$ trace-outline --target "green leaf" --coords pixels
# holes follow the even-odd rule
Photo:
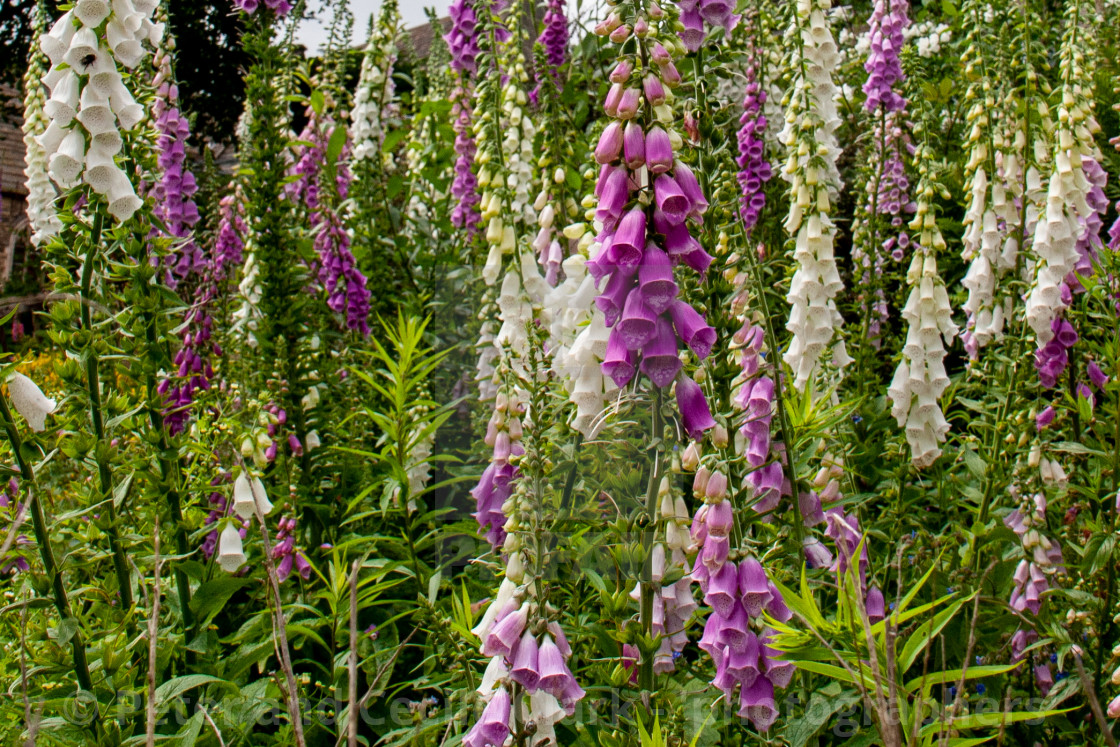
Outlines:
[[[330,164],[335,164],[339,160],[348,137],[348,131],[344,124],[338,123],[333,130],[326,151],[326,162]]]
[[[995,711],[983,713],[965,715],[947,722],[940,721],[929,724],[921,730],[921,735],[925,736],[943,729],[951,729],[955,730],[977,728],[993,728],[998,727],[1002,724],[1036,720],[1040,721],[1046,718],[1069,712],[1076,709],[1071,708],[1059,710],[1016,712],[1007,712]]]
[[[898,657],[898,671],[903,674],[911,667],[916,659],[926,647],[931,639],[937,636],[968,600],[961,598],[926,622],[922,623],[915,632],[908,637]]]
[[[914,692],[920,687],[927,691],[935,685],[958,682],[961,678],[962,670],[957,669],[934,673],[908,681],[905,685],[905,691],[909,693]],[[1015,669],[1022,663],[1017,662],[1012,664],[1000,665],[972,666],[967,669],[964,679],[969,680],[999,675]]]
[[[315,90],[310,94],[309,102],[312,108],[315,113],[321,115],[323,112],[325,104],[325,95],[319,90]]]
[[[229,576],[222,576],[202,584],[195,593],[190,602],[191,609],[199,620],[201,625],[206,625],[223,608],[226,603],[237,591],[250,583],[248,579]]]
[[[230,683],[215,676],[200,674],[193,674],[173,678],[160,685],[155,692],[155,699],[157,706],[170,700],[193,688],[212,683],[220,683],[227,687],[236,687]]]

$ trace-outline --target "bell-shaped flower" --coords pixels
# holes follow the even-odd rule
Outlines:
[[[677,332],[681,338],[700,359],[704,359],[709,355],[716,340],[716,333],[714,329],[707,325],[703,317],[690,304],[676,299],[669,307],[670,314]]]
[[[50,58],[52,65],[57,65],[66,53],[70,45],[77,28],[74,22],[73,9],[65,13],[56,21],[48,32],[40,37],[40,49]]]
[[[602,360],[601,369],[603,374],[611,378],[619,388],[626,386],[633,377],[635,370],[632,354],[628,348],[621,333],[616,329],[612,331],[608,341],[606,357]]]
[[[668,174],[662,174],[654,181],[654,192],[656,205],[670,225],[678,225],[683,223],[689,214],[691,206],[690,202],[672,176]]]
[[[74,33],[63,59],[77,73],[84,74],[94,68],[103,52],[100,47],[98,39],[94,29],[87,27],[82,27]]]
[[[25,419],[32,430],[38,432],[44,429],[46,416],[54,412],[56,405],[55,400],[46,397],[36,383],[24,375],[14,371],[8,379],[9,394],[13,405],[20,414]]]
[[[222,531],[219,538],[217,559],[219,565],[224,571],[232,573],[238,570],[246,561],[246,556],[243,550],[242,538],[238,529],[233,522],[229,522]]]
[[[715,422],[702,389],[696,382],[687,376],[682,376],[676,383],[676,397],[679,411],[681,415],[683,428],[690,438],[701,438],[703,433],[714,426]]]
[[[596,163],[607,164],[616,160],[621,153],[623,148],[624,136],[622,123],[613,120],[602,132],[594,153]]]
[[[527,619],[527,610],[523,604],[516,609],[512,609],[495,623],[485,639],[481,648],[483,654],[487,656],[495,656],[499,655],[510,658],[524,630]]]
[[[106,26],[106,40],[118,62],[125,67],[132,69],[144,57],[144,50],[140,40],[123,25],[115,19]]]
[[[266,516],[270,514],[273,508],[273,504],[269,500],[262,481],[258,477],[254,477],[250,482],[252,495],[256,508],[262,516]]]
[[[677,338],[671,322],[662,316],[657,319],[656,333],[652,339],[642,350],[642,359],[639,366],[640,370],[658,387],[666,387],[675,379],[682,366],[677,350]]]
[[[72,186],[81,172],[85,161],[85,140],[81,133],[75,129],[64,137],[58,149],[50,158],[49,172],[51,176],[60,186],[67,187]]]
[[[143,119],[144,110],[135,100],[124,84],[120,82],[110,96],[112,107],[124,129],[132,129]]]
[[[704,597],[705,603],[712,607],[716,614],[728,619],[732,613],[739,595],[739,586],[737,568],[733,562],[726,562],[715,574],[711,575],[708,581],[708,589]]]
[[[122,171],[110,187],[108,192],[109,204],[109,212],[120,221],[124,221],[131,217],[142,204],[142,200],[136,195],[135,190],[130,180]],[[317,398],[317,390],[312,388],[310,392],[315,392]]]
[[[530,631],[526,630],[522,636],[515,652],[510,673],[511,679],[523,686],[531,693],[537,690],[540,674],[538,667],[538,653],[539,649],[536,639]]]
[[[630,120],[626,125],[624,131],[624,160],[628,169],[635,170],[645,165],[645,136],[640,124]]]
[[[76,115],[79,102],[79,77],[71,70],[67,70],[54,86],[52,94],[43,107],[43,111],[50,119],[61,127],[68,127]]]
[[[248,519],[254,515],[256,509],[256,505],[253,488],[247,475],[243,470],[235,480],[233,490],[233,504],[232,509],[234,513],[243,519]]]
[[[608,259],[629,274],[637,268],[642,259],[646,242],[646,218],[644,210],[639,205],[627,212],[620,222],[608,252]]]
[[[667,131],[656,125],[647,132],[645,144],[646,154],[646,163],[649,170],[652,174],[661,174],[669,171],[673,164],[673,153],[671,141]]]
[[[667,254],[650,241],[646,246],[638,272],[639,287],[646,305],[656,314],[661,314],[677,296],[679,289],[674,279],[671,262]]]
[[[885,600],[881,590],[876,586],[872,586],[867,593],[865,602],[865,606],[869,621],[874,624],[884,619],[885,615]]]
[[[509,735],[509,722],[511,706],[511,699],[508,690],[503,686],[496,691],[487,706],[483,711],[479,720],[463,739],[462,744],[466,747],[501,747]]]
[[[74,14],[81,21],[83,25],[90,27],[97,27],[110,15],[110,8],[109,3],[105,0],[78,0],[73,9]]]
[[[611,336],[618,334],[628,350],[638,350],[648,343],[656,334],[658,317],[646,306],[640,290],[631,290],[626,300],[621,317]]]
[[[739,715],[750,720],[755,727],[762,732],[767,732],[779,716],[774,694],[773,684],[765,677],[757,677],[750,687],[743,687],[740,696],[740,708]]]
[[[79,112],[77,118],[91,135],[94,135],[116,129],[116,119],[109,105],[109,100],[100,94],[91,86],[87,85],[82,93]]]
[[[753,618],[760,616],[764,608],[772,600],[770,585],[765,572],[760,562],[755,557],[749,557],[740,562],[739,575],[739,586],[745,608],[748,614]]]

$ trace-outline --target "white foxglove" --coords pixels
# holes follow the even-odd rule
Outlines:
[[[8,380],[9,395],[15,408],[24,418],[32,430],[38,432],[44,429],[46,416],[54,412],[56,405],[55,400],[46,397],[37,384],[29,378],[17,372],[13,372]]]
[[[217,558],[219,566],[225,571],[231,573],[237,571],[246,561],[246,556],[243,550],[242,540],[238,528],[231,522],[226,524],[219,537]]]

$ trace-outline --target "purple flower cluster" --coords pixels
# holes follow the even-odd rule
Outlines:
[[[190,133],[188,122],[178,108],[178,86],[168,78],[169,61],[160,71],[153,82],[157,87],[153,109],[159,134],[156,144],[159,172],[159,178],[152,190],[154,201],[153,212],[162,221],[169,236],[185,240],[177,245],[177,254],[169,268],[168,284],[172,287],[191,274],[203,270],[204,255],[191,235],[192,229],[199,219],[198,207],[192,198],[197,191],[196,179],[186,166],[185,146]],[[168,55],[165,51],[162,56],[167,59]]]
[[[749,234],[756,224],[766,201],[766,196],[763,187],[772,178],[772,168],[765,155],[764,136],[769,122],[761,110],[767,97],[758,80],[758,60],[752,57],[746,69],[747,83],[738,135],[739,154],[737,161],[740,168],[737,177],[742,192],[740,212],[745,228]]]
[[[1052,338],[1041,348],[1035,352],[1035,366],[1039,376],[1040,383],[1047,388],[1055,387],[1058,378],[1064,371],[1068,363],[1068,351],[1080,338],[1071,323],[1059,315],[1051,322]],[[1068,285],[1063,284],[1062,289],[1063,301],[1067,306],[1072,297]]]
[[[316,113],[312,112],[300,139],[307,142],[293,168],[296,179],[286,187],[290,199],[302,199],[308,209],[314,237],[314,245],[319,259],[318,278],[328,294],[327,306],[336,313],[344,314],[347,328],[369,336],[370,292],[366,284],[366,278],[358,268],[350,247],[350,235],[336,206],[347,197],[352,176],[347,164],[349,153],[349,141],[342,150],[335,165],[335,184],[329,185],[321,184],[327,144],[332,136],[336,125],[327,117],[321,124]],[[333,189],[336,199],[324,200],[320,197],[324,188]]]
[[[688,50],[693,53],[699,49],[706,35],[704,24],[723,28],[729,33],[734,27],[738,19],[733,13],[735,2],[731,0],[680,0],[678,4],[680,15],[679,20],[685,28],[678,34]]]
[[[674,266],[683,263],[703,275],[713,260],[690,233],[689,221],[699,222],[708,205],[695,175],[685,164],[675,160],[669,134],[657,123],[646,129],[636,119],[641,106],[657,107],[666,101],[665,84],[674,85],[681,79],[667,50],[655,41],[649,53],[655,69],[633,84],[634,64],[624,56],[610,74],[612,85],[603,104],[607,115],[614,118],[602,132],[594,153],[601,168],[596,188],[598,203],[596,219],[603,227],[596,239],[598,251],[585,265],[597,282],[606,279],[595,302],[611,331],[601,370],[623,388],[640,369],[657,387],[671,386],[683,366],[678,354],[678,341],[703,360],[710,354],[717,333],[691,305],[677,298],[679,288],[674,278]],[[678,385],[678,399],[686,429],[694,437],[713,424],[701,391],[684,380]],[[653,187],[648,209],[634,202],[638,192]]]
[[[207,498],[211,508],[204,521],[204,526],[212,526],[229,514],[228,500],[224,492],[216,488],[231,481],[232,477],[231,473],[220,469],[210,482],[210,486],[214,488]],[[210,559],[217,549],[219,537],[219,531],[215,528],[207,534],[201,545],[201,549],[206,558]],[[239,529],[242,540],[247,538],[247,523]]]
[[[282,582],[288,578],[294,566],[298,573],[304,580],[309,580],[311,573],[311,566],[303,552],[296,549],[294,535],[297,524],[295,519],[290,517],[282,517],[278,524],[277,543],[272,549],[272,557],[274,561],[278,561],[276,572],[279,580]]]
[[[747,440],[746,453],[747,462],[754,468],[746,477],[753,491],[752,509],[758,514],[768,514],[778,508],[781,497],[792,493],[790,482],[784,474],[781,460],[785,445],[771,440],[772,420],[776,405],[774,380],[762,370],[762,349],[764,342],[764,332],[761,327],[747,322],[734,336],[734,342],[741,345],[741,383],[736,392],[733,402],[746,416],[739,430]]]
[[[837,551],[835,558],[829,568],[839,576],[843,576],[847,574],[855,557],[855,553],[863,537],[858,518],[854,515],[846,515],[841,507],[837,507],[825,512],[826,524],[825,535],[834,541]],[[864,542],[858,560],[859,579],[862,589],[866,589],[869,559],[866,541]]]
[[[0,508],[10,513],[13,521],[23,513],[24,505],[17,500],[20,482],[13,476],[0,494]],[[22,571],[27,571],[30,567],[26,558],[14,551],[10,551],[6,556],[0,556],[0,576],[13,575]],[[31,544],[25,535],[20,534],[15,538],[14,545],[19,546]]]
[[[185,429],[196,391],[208,389],[214,374],[209,356],[221,357],[221,347],[212,338],[212,326],[211,305],[221,296],[230,267],[242,262],[243,240],[247,227],[240,213],[240,204],[232,194],[221,199],[219,229],[213,250],[202,270],[203,278],[199,285],[195,302],[187,311],[181,333],[181,345],[174,358],[176,369],[175,376],[160,381],[157,390],[165,399],[164,422],[170,434],[177,435]]]
[[[524,687],[530,694],[539,690],[553,696],[564,708],[569,715],[573,714],[576,703],[586,695],[573,676],[567,662],[572,652],[562,628],[555,622],[549,623],[546,632],[536,635],[528,627],[528,605],[511,600],[498,613],[482,640],[482,654],[489,657],[499,657],[510,679]],[[490,744],[484,741],[475,744]]]
[[[503,686],[498,688],[492,695],[480,718],[462,740],[462,744],[466,747],[502,747],[509,736],[509,723],[511,712],[511,697],[507,689]]]
[[[292,3],[287,0],[263,0],[263,5],[269,9],[275,12],[278,17],[283,17],[293,8]],[[233,0],[233,4],[236,9],[251,14],[255,12],[262,4],[262,0]]]
[[[1091,188],[1086,195],[1086,203],[1090,209],[1087,215],[1079,216],[1080,235],[1075,246],[1079,257],[1073,270],[1065,279],[1073,293],[1083,292],[1083,288],[1077,276],[1086,277],[1094,273],[1093,263],[1097,260],[1103,244],[1100,234],[1103,227],[1103,216],[1108,208],[1108,200],[1103,189],[1107,186],[1108,175],[1096,160],[1091,158],[1082,158],[1082,168]]]
[[[1004,524],[1018,535],[1028,557],[1020,562],[1013,576],[1014,584],[1009,602],[1010,606],[1018,612],[1029,611],[1037,616],[1041,607],[1041,595],[1049,589],[1047,569],[1053,569],[1063,564],[1062,553],[1060,547],[1038,531],[1037,526],[1045,527],[1046,498],[1040,493],[1034,496],[1031,509],[1016,508],[1004,518]]]
[[[522,434],[521,415],[525,407],[515,402],[511,403],[506,391],[496,394],[494,411],[489,422],[484,442],[493,449],[491,462],[483,473],[477,485],[470,491],[476,502],[475,517],[489,542],[496,549],[504,543],[506,535],[504,527],[507,518],[501,509],[512,493],[514,484],[519,474],[518,468],[510,463],[510,458],[525,453],[520,443]]]
[[[543,29],[537,40],[544,49],[549,68],[548,73],[558,88],[562,90],[563,84],[560,72],[567,60],[569,38],[568,23],[565,13],[565,0],[549,0],[543,19]],[[536,98],[535,94],[540,84],[531,96]]]
[[[690,578],[698,584],[712,613],[708,618],[699,645],[712,659],[717,667],[713,684],[722,691],[729,702],[733,702],[736,687],[739,686],[740,716],[747,718],[761,731],[767,731],[779,715],[773,688],[784,688],[789,684],[794,668],[793,664],[780,658],[780,653],[767,645],[772,631],[763,628],[757,635],[750,624],[760,627],[763,610],[783,623],[793,617],[779,591],[768,578],[760,562],[755,557],[747,557],[738,564],[727,559],[728,536],[733,524],[733,511],[730,500],[721,497],[717,502],[704,504],[697,513],[692,529],[693,543],[702,546]],[[726,478],[717,472],[707,479],[704,494],[710,497],[714,480],[724,487],[715,491],[726,494]],[[698,470],[697,479],[704,473]]]
[[[478,210],[479,200],[477,179],[472,169],[476,148],[472,128],[472,110],[470,104],[472,93],[472,78],[477,72],[477,60],[480,50],[476,33],[478,22],[472,0],[455,0],[449,10],[452,21],[451,29],[445,37],[452,57],[451,66],[456,76],[456,84],[451,93],[452,109],[452,124],[456,136],[454,145],[456,156],[451,192],[455,202],[451,217],[454,226],[468,230],[472,237],[480,221]]]
[[[870,53],[864,66],[869,76],[862,88],[866,96],[865,107],[869,113],[874,113],[881,107],[887,113],[903,111],[906,101],[894,88],[895,84],[902,82],[905,78],[901,65],[900,54],[904,41],[904,31],[911,24],[908,15],[909,3],[905,0],[876,0],[869,23]]]

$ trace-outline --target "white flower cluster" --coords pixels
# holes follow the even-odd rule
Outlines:
[[[564,281],[549,291],[541,314],[548,325],[553,352],[553,367],[570,399],[576,406],[576,415],[571,426],[587,437],[591,436],[609,394],[617,389],[613,381],[601,372],[601,362],[605,355],[609,333],[602,315],[593,313],[593,302],[598,293],[594,278],[586,271],[584,255],[576,253],[563,262]]]
[[[490,248],[482,274],[487,285],[493,285],[501,271],[503,256],[514,253],[518,228],[536,222],[536,216],[530,198],[534,157],[533,141],[536,133],[531,117],[525,111],[528,101],[523,85],[528,79],[522,55],[518,52],[512,56],[509,78],[501,92],[500,144],[487,143],[495,129],[492,122],[494,112],[482,111],[474,125],[478,154],[476,160],[479,165],[478,184],[481,191],[480,207],[482,219],[486,224],[485,238]],[[495,145],[500,156],[500,163],[494,160]]]
[[[247,237],[244,249],[244,263],[242,269],[242,277],[238,285],[238,294],[242,302],[231,314],[232,322],[231,331],[238,335],[243,335],[246,343],[252,348],[257,348],[258,342],[255,333],[262,314],[259,307],[263,292],[260,276],[260,268],[249,237]]]
[[[949,383],[943,362],[946,344],[956,336],[958,330],[951,317],[951,309],[945,285],[938,272],[936,254],[946,248],[931,205],[935,194],[926,165],[933,156],[928,147],[921,147],[914,156],[923,174],[917,194],[917,210],[909,227],[919,238],[907,275],[907,282],[911,290],[902,314],[907,326],[907,335],[900,361],[888,391],[892,404],[892,415],[905,430],[913,464],[920,468],[929,467],[941,453],[940,445],[950,429],[938,401]]]
[[[835,104],[837,89],[831,78],[840,58],[829,25],[830,0],[797,0],[795,18],[786,34],[787,45],[792,51],[787,65],[792,72],[792,85],[783,100],[786,123],[779,136],[788,153],[781,177],[789,183],[790,209],[783,228],[795,241],[794,258],[798,264],[787,297],[792,309],[786,328],[794,335],[784,359],[794,372],[794,386],[803,391],[817,368],[820,357],[843,323],[834,299],[843,286],[834,257],[835,227],[829,216],[841,183],[836,163],[840,152],[835,133],[840,123]],[[840,368],[850,362],[842,338],[833,343],[833,363]]]
[[[401,32],[401,21],[397,0],[385,0],[377,23],[372,30],[366,47],[350,117],[352,125],[354,147],[352,156],[354,165],[365,159],[381,157],[385,122],[395,114],[395,108],[392,104],[395,92],[393,70],[398,54],[397,39]]]
[[[1074,268],[1079,257],[1077,243],[1081,233],[1081,221],[1093,212],[1085,199],[1092,187],[1083,169],[1083,158],[1101,159],[1092,135],[1099,129],[1093,113],[1092,75],[1084,67],[1085,28],[1078,26],[1067,29],[1060,58],[1061,98],[1057,111],[1057,126],[1054,136],[1052,169],[1049,180],[1044,213],[1037,222],[1033,242],[1036,262],[1034,280],[1026,302],[1026,316],[1040,348],[1053,337],[1051,323],[1065,306],[1062,296],[1066,277]]]
[[[914,24],[904,30],[904,39],[908,42],[912,41],[920,57],[928,58],[940,53],[942,46],[950,43],[952,39],[952,33],[949,26],[943,23],[936,24],[930,21]]]
[[[38,246],[61,230],[61,223],[57,216],[54,204],[57,192],[48,175],[49,162],[47,153],[37,139],[49,125],[44,109],[46,99],[42,81],[48,70],[47,57],[38,49],[32,49],[27,72],[24,77],[25,94],[23,127],[25,150],[25,173],[28,192],[27,205],[27,216],[32,231],[31,240],[34,245]],[[40,4],[35,4],[33,11],[34,30],[40,35],[45,29],[47,18],[45,8]]]
[[[134,68],[146,54],[145,41],[158,46],[164,33],[163,23],[152,23],[151,17],[159,0],[78,0],[72,10],[66,12],[40,40],[40,48],[50,59],[52,67],[43,80],[52,93],[43,108],[51,123],[37,141],[47,155],[49,175],[63,189],[77,186],[80,178],[96,192],[107,197],[110,213],[120,221],[128,220],[142,204],[129,177],[114,160],[123,145],[119,129],[131,130],[146,114],[128,90],[117,67]]]

